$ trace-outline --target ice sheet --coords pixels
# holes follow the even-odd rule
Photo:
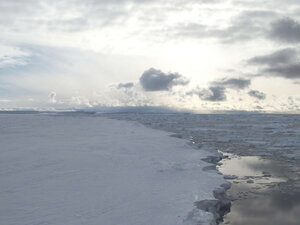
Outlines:
[[[148,128],[133,122],[120,121],[86,115],[54,116],[48,115],[0,114],[0,220],[3,225],[48,225],[52,224],[77,225],[145,225],[210,224],[213,214],[195,209],[194,202],[204,199],[213,199],[212,190],[224,183],[222,176],[213,171],[202,171],[208,164],[200,159],[212,154],[203,149],[197,150],[187,144],[186,140],[170,137],[169,133]]]

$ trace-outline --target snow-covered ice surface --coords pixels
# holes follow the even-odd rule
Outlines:
[[[213,218],[211,213],[197,209],[194,203],[204,199],[214,199],[212,191],[224,183],[222,176],[213,171],[204,171],[203,168],[210,165],[200,159],[216,153],[191,147],[186,140],[170,137],[170,133],[151,129],[134,122],[119,121],[86,114],[54,115],[30,114],[0,114],[0,224],[7,225],[110,225],[142,225],[210,224]]]

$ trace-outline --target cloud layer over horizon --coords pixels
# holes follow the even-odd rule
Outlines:
[[[154,105],[201,110],[239,110],[298,111],[300,106],[300,56],[300,2],[293,0],[274,0],[263,4],[258,0],[203,0],[199,1],[169,0],[160,1],[156,0],[88,0],[84,1],[74,0],[62,0],[58,2],[47,0],[16,0],[12,1],[0,0],[0,108],[37,107],[93,107],[98,105],[115,106],[126,105],[133,106]]]

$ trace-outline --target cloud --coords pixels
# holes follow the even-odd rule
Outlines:
[[[271,74],[272,75],[289,79],[300,79],[300,64],[290,64],[286,65],[281,65],[268,68],[262,70],[263,73]]]
[[[28,64],[27,59],[30,55],[29,53],[20,48],[8,45],[5,45],[0,43],[0,69],[6,67],[11,67],[24,65]]]
[[[254,57],[246,61],[250,65],[258,65],[264,67],[259,71],[261,75],[259,76],[274,76],[281,77],[289,79],[299,79],[300,77],[300,66],[298,54],[298,51],[294,49],[286,48],[287,49],[283,49],[279,50],[267,55]]]
[[[225,92],[226,89],[224,87],[214,86],[212,87],[207,88],[209,89],[196,88],[186,93],[188,95],[196,95],[202,100],[207,101],[211,101],[215,102],[220,101],[226,101],[227,99]]]
[[[233,42],[246,41],[259,38],[259,37],[263,37],[265,32],[268,25],[268,22],[277,17],[277,15],[274,11],[264,10],[244,10],[239,14],[231,19],[231,23],[227,28],[214,31],[212,33],[218,36],[218,38],[222,39],[222,42],[233,43]]]
[[[269,8],[274,9],[275,6],[277,10],[278,9],[281,9],[281,7],[285,7],[285,9],[286,9],[290,8],[288,7],[299,6],[299,1],[297,0],[284,0],[286,1],[279,0],[265,1],[263,5],[262,5],[260,0],[231,0],[231,3],[234,5],[245,6],[243,7],[251,8],[251,7],[255,8],[259,7],[260,8],[264,7],[265,8]]]
[[[135,85],[134,84],[133,82],[129,82],[127,83],[119,83],[117,87],[118,89],[125,88],[131,88]]]
[[[204,0],[200,1],[194,0],[187,2],[183,0],[133,0],[87,0],[83,1],[77,0],[61,0],[57,2],[49,0],[18,0],[10,1],[0,0],[0,27],[7,31],[16,32],[22,32],[22,36],[27,33],[32,36],[31,30],[42,32],[62,32],[69,33],[82,32],[90,30],[94,31],[115,26],[126,27],[126,22],[135,17],[137,22],[141,19],[140,15],[147,15],[149,22],[149,16],[146,11],[151,11],[152,18],[160,14],[165,15],[173,10],[171,6],[176,5],[180,11],[180,6],[184,6],[196,4],[200,5],[210,3],[218,3],[222,0]],[[162,10],[156,10],[158,5]],[[151,7],[155,8],[154,11]]]
[[[51,103],[56,103],[57,102],[56,99],[56,93],[55,92],[51,92],[48,96],[50,100]]]
[[[256,90],[252,90],[248,92],[248,95],[257,99],[262,100],[266,99],[266,94],[262,92]]]
[[[250,40],[265,36],[266,31],[269,24],[272,20],[278,16],[276,12],[265,10],[245,10],[233,17],[225,27],[216,25],[213,26],[202,23],[186,23],[178,25],[174,28],[175,32],[175,35],[180,36],[200,39],[207,38],[214,38],[219,40],[223,43],[233,43],[237,42]]]
[[[226,93],[226,89],[230,89],[241,90],[248,88],[251,84],[251,80],[250,79],[238,78],[222,78],[224,79],[214,81],[210,83],[211,86],[206,89],[196,88],[186,93],[188,95],[196,95],[201,99],[205,101],[210,101],[214,102],[221,101],[226,101],[227,99]]]
[[[287,48],[286,49],[282,49],[274,52],[268,55],[254,57],[248,60],[247,63],[250,64],[263,65],[274,66],[279,64],[283,64],[292,63],[297,61],[297,52],[295,49]]]
[[[224,78],[220,80],[212,82],[213,85],[216,86],[228,88],[233,89],[239,90],[240,89],[244,89],[249,87],[251,83],[251,81],[250,79],[236,78]]]
[[[216,86],[214,87],[210,87],[209,90],[211,93],[211,95],[209,96],[204,96],[206,95],[201,96],[199,95],[202,100],[211,101],[225,101],[227,98],[225,94],[225,88],[223,87]]]
[[[287,43],[299,43],[300,41],[300,24],[296,21],[290,18],[285,18],[276,21],[271,24],[271,29],[268,36],[269,36],[270,39],[280,42]]]
[[[151,69],[146,70],[139,79],[140,83],[145,91],[166,91],[171,90],[173,86],[182,85],[187,85],[189,82],[186,78],[181,75],[177,73],[165,73],[160,70],[153,68],[149,68]]]

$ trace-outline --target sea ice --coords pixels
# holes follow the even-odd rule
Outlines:
[[[211,213],[202,211],[196,208],[195,202],[206,199],[214,201],[213,190],[225,182],[222,176],[214,171],[207,171],[201,170],[211,164],[200,160],[212,154],[204,149],[196,149],[187,144],[186,140],[170,137],[170,133],[151,129],[137,123],[132,122],[112,120],[96,116],[82,115],[61,115],[17,114],[0,114],[0,121],[0,172],[0,200],[0,218],[1,224],[8,225],[61,224],[68,225],[117,225],[141,225],[212,224],[213,217]]]

